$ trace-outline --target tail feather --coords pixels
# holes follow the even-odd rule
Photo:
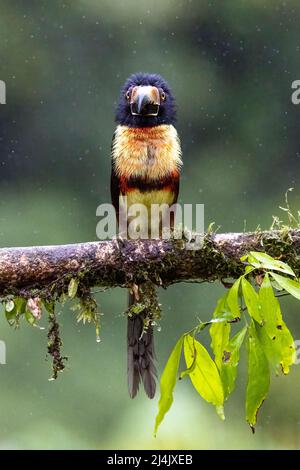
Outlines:
[[[128,328],[127,332],[128,346],[128,388],[131,399],[135,397],[139,389],[140,383],[142,382],[146,393],[149,398],[153,398],[156,390],[156,383],[155,379],[157,374],[156,372],[154,346],[153,329],[150,325],[145,332],[144,330],[144,320],[146,316],[146,312],[141,312],[141,313],[128,318]],[[129,294],[129,306],[134,302],[132,294]]]

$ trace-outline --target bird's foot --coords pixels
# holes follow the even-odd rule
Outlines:
[[[117,235],[113,236],[112,241],[115,244],[118,249],[120,249],[125,246],[127,239],[120,231]]]

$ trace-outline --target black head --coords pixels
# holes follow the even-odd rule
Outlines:
[[[132,127],[150,127],[162,124],[174,124],[176,118],[175,103],[169,86],[165,80],[160,76],[156,74],[136,73],[129,77],[122,88],[116,112],[116,123]]]

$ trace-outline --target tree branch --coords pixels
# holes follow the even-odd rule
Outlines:
[[[75,277],[79,278],[80,284],[87,287],[100,286],[108,287],[127,286],[134,281],[138,283],[149,279],[158,285],[167,286],[178,282],[193,281],[213,281],[217,279],[236,278],[243,272],[244,267],[240,260],[241,256],[252,250],[266,252],[287,262],[299,273],[300,269],[300,230],[291,230],[287,231],[273,231],[241,233],[206,234],[201,248],[197,250],[188,250],[182,240],[160,240],[114,241],[92,242],[69,245],[48,246],[0,249],[0,296],[11,294],[29,296],[33,289],[42,292],[51,290],[60,293],[65,290],[70,278]]]

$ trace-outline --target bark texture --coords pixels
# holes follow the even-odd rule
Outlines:
[[[178,282],[209,281],[228,278],[237,278],[243,271],[244,267],[240,260],[241,256],[252,250],[266,252],[287,262],[299,273],[300,269],[300,230],[273,231],[240,233],[206,234],[201,248],[197,250],[188,250],[183,240],[152,240],[92,242],[68,245],[10,248],[0,248],[0,296],[11,294],[30,295],[33,289],[39,291],[56,290],[60,294],[65,288],[71,277],[77,277],[83,286],[125,287],[134,282],[139,283],[149,279],[158,285],[167,286]]]

